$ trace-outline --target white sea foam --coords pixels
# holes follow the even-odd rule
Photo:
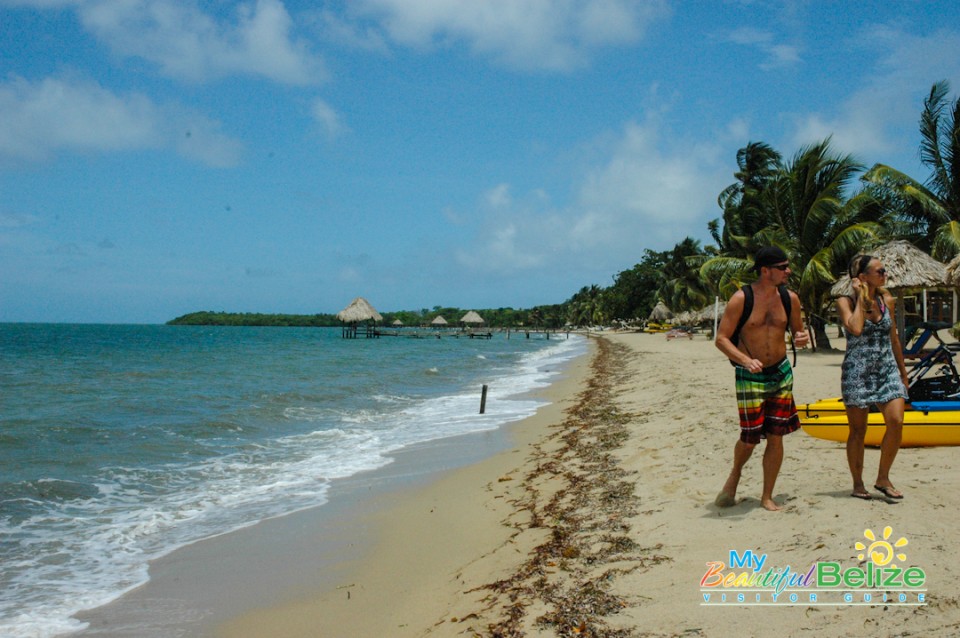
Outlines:
[[[24,519],[0,518],[0,537],[16,542],[22,551],[4,557],[0,591],[0,636],[44,638],[82,629],[84,625],[71,617],[78,611],[104,605],[148,580],[148,562],[190,543],[326,502],[331,481],[390,464],[390,454],[406,446],[457,435],[488,430],[531,415],[542,403],[527,397],[530,391],[548,384],[557,367],[586,349],[583,340],[574,337],[525,352],[519,359],[480,355],[476,378],[463,380],[455,391],[418,400],[401,392],[375,392],[342,405],[286,405],[277,409],[278,417],[303,429],[299,432],[249,439],[228,453],[214,447],[205,455],[187,447],[196,460],[143,467],[117,465],[105,469],[87,489],[75,481],[63,483],[67,498],[30,503]],[[485,415],[478,414],[480,385],[489,386]],[[220,428],[228,432],[256,430],[257,426],[246,424],[237,428]],[[269,410],[258,404],[249,410]]]

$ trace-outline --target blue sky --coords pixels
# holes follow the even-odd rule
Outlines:
[[[925,180],[918,158],[917,123],[923,99],[935,81],[950,80],[953,98],[960,92],[960,13],[957,2],[810,2],[567,0],[312,0],[0,0],[0,321],[156,323],[195,310],[302,313],[337,312],[359,294],[383,311],[451,306],[478,308],[560,303],[587,284],[610,285],[613,276],[639,262],[645,249],[666,250],[688,235],[708,243],[707,222],[720,214],[715,197],[734,178],[736,151],[750,141],[765,141],[787,156],[832,134],[834,148],[870,165],[882,161]]]

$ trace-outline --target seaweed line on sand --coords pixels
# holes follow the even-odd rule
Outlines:
[[[534,446],[532,469],[523,477],[524,493],[514,504],[516,513],[509,518],[525,517],[504,522],[521,532],[539,529],[546,537],[508,577],[470,591],[486,591],[483,611],[465,618],[489,620],[487,627],[469,626],[467,635],[497,638],[517,638],[531,631],[553,631],[556,635],[595,638],[624,638],[635,635],[630,628],[612,626],[611,617],[627,607],[640,604],[613,593],[612,583],[620,576],[670,560],[657,553],[661,546],[643,548],[631,538],[629,519],[636,514],[640,500],[632,477],[623,469],[614,453],[626,443],[631,415],[619,411],[613,400],[624,369],[623,362],[630,355],[628,347],[598,338],[598,349],[591,364],[593,373],[575,405],[567,410],[567,417],[545,440]]]

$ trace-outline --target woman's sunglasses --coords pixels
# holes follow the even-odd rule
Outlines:
[[[882,276],[885,276],[887,272],[885,268],[879,268],[874,271],[875,274],[878,274]]]

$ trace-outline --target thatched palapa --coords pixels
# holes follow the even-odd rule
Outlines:
[[[448,325],[448,322],[441,316],[437,316],[433,321],[432,319],[431,325],[435,327],[440,327]]]
[[[358,323],[371,320],[377,322],[382,321],[382,317],[372,306],[367,300],[361,297],[357,297],[343,310],[336,315],[339,320],[345,323]]]
[[[661,301],[653,308],[647,320],[658,322],[668,320],[672,318],[673,314],[667,306]]]
[[[911,289],[919,289],[924,291],[923,315],[926,319],[926,290],[947,287],[947,267],[905,240],[896,240],[868,252],[881,261],[887,273],[885,287],[897,295],[896,315],[895,319],[898,331],[901,335],[905,334],[906,317],[903,301],[904,291]],[[831,289],[831,296],[838,297],[852,294],[852,288],[848,274],[837,281]]]
[[[475,311],[471,310],[464,315],[460,320],[460,324],[471,325],[482,325],[485,323],[482,317]]]
[[[947,286],[947,268],[942,264],[907,241],[896,240],[868,252],[882,262],[887,272],[886,287],[891,290],[934,288]],[[835,297],[847,296],[853,294],[849,275],[844,275],[831,287],[831,295]]]
[[[960,288],[960,255],[956,255],[946,266],[946,282],[948,286],[955,288]]]

